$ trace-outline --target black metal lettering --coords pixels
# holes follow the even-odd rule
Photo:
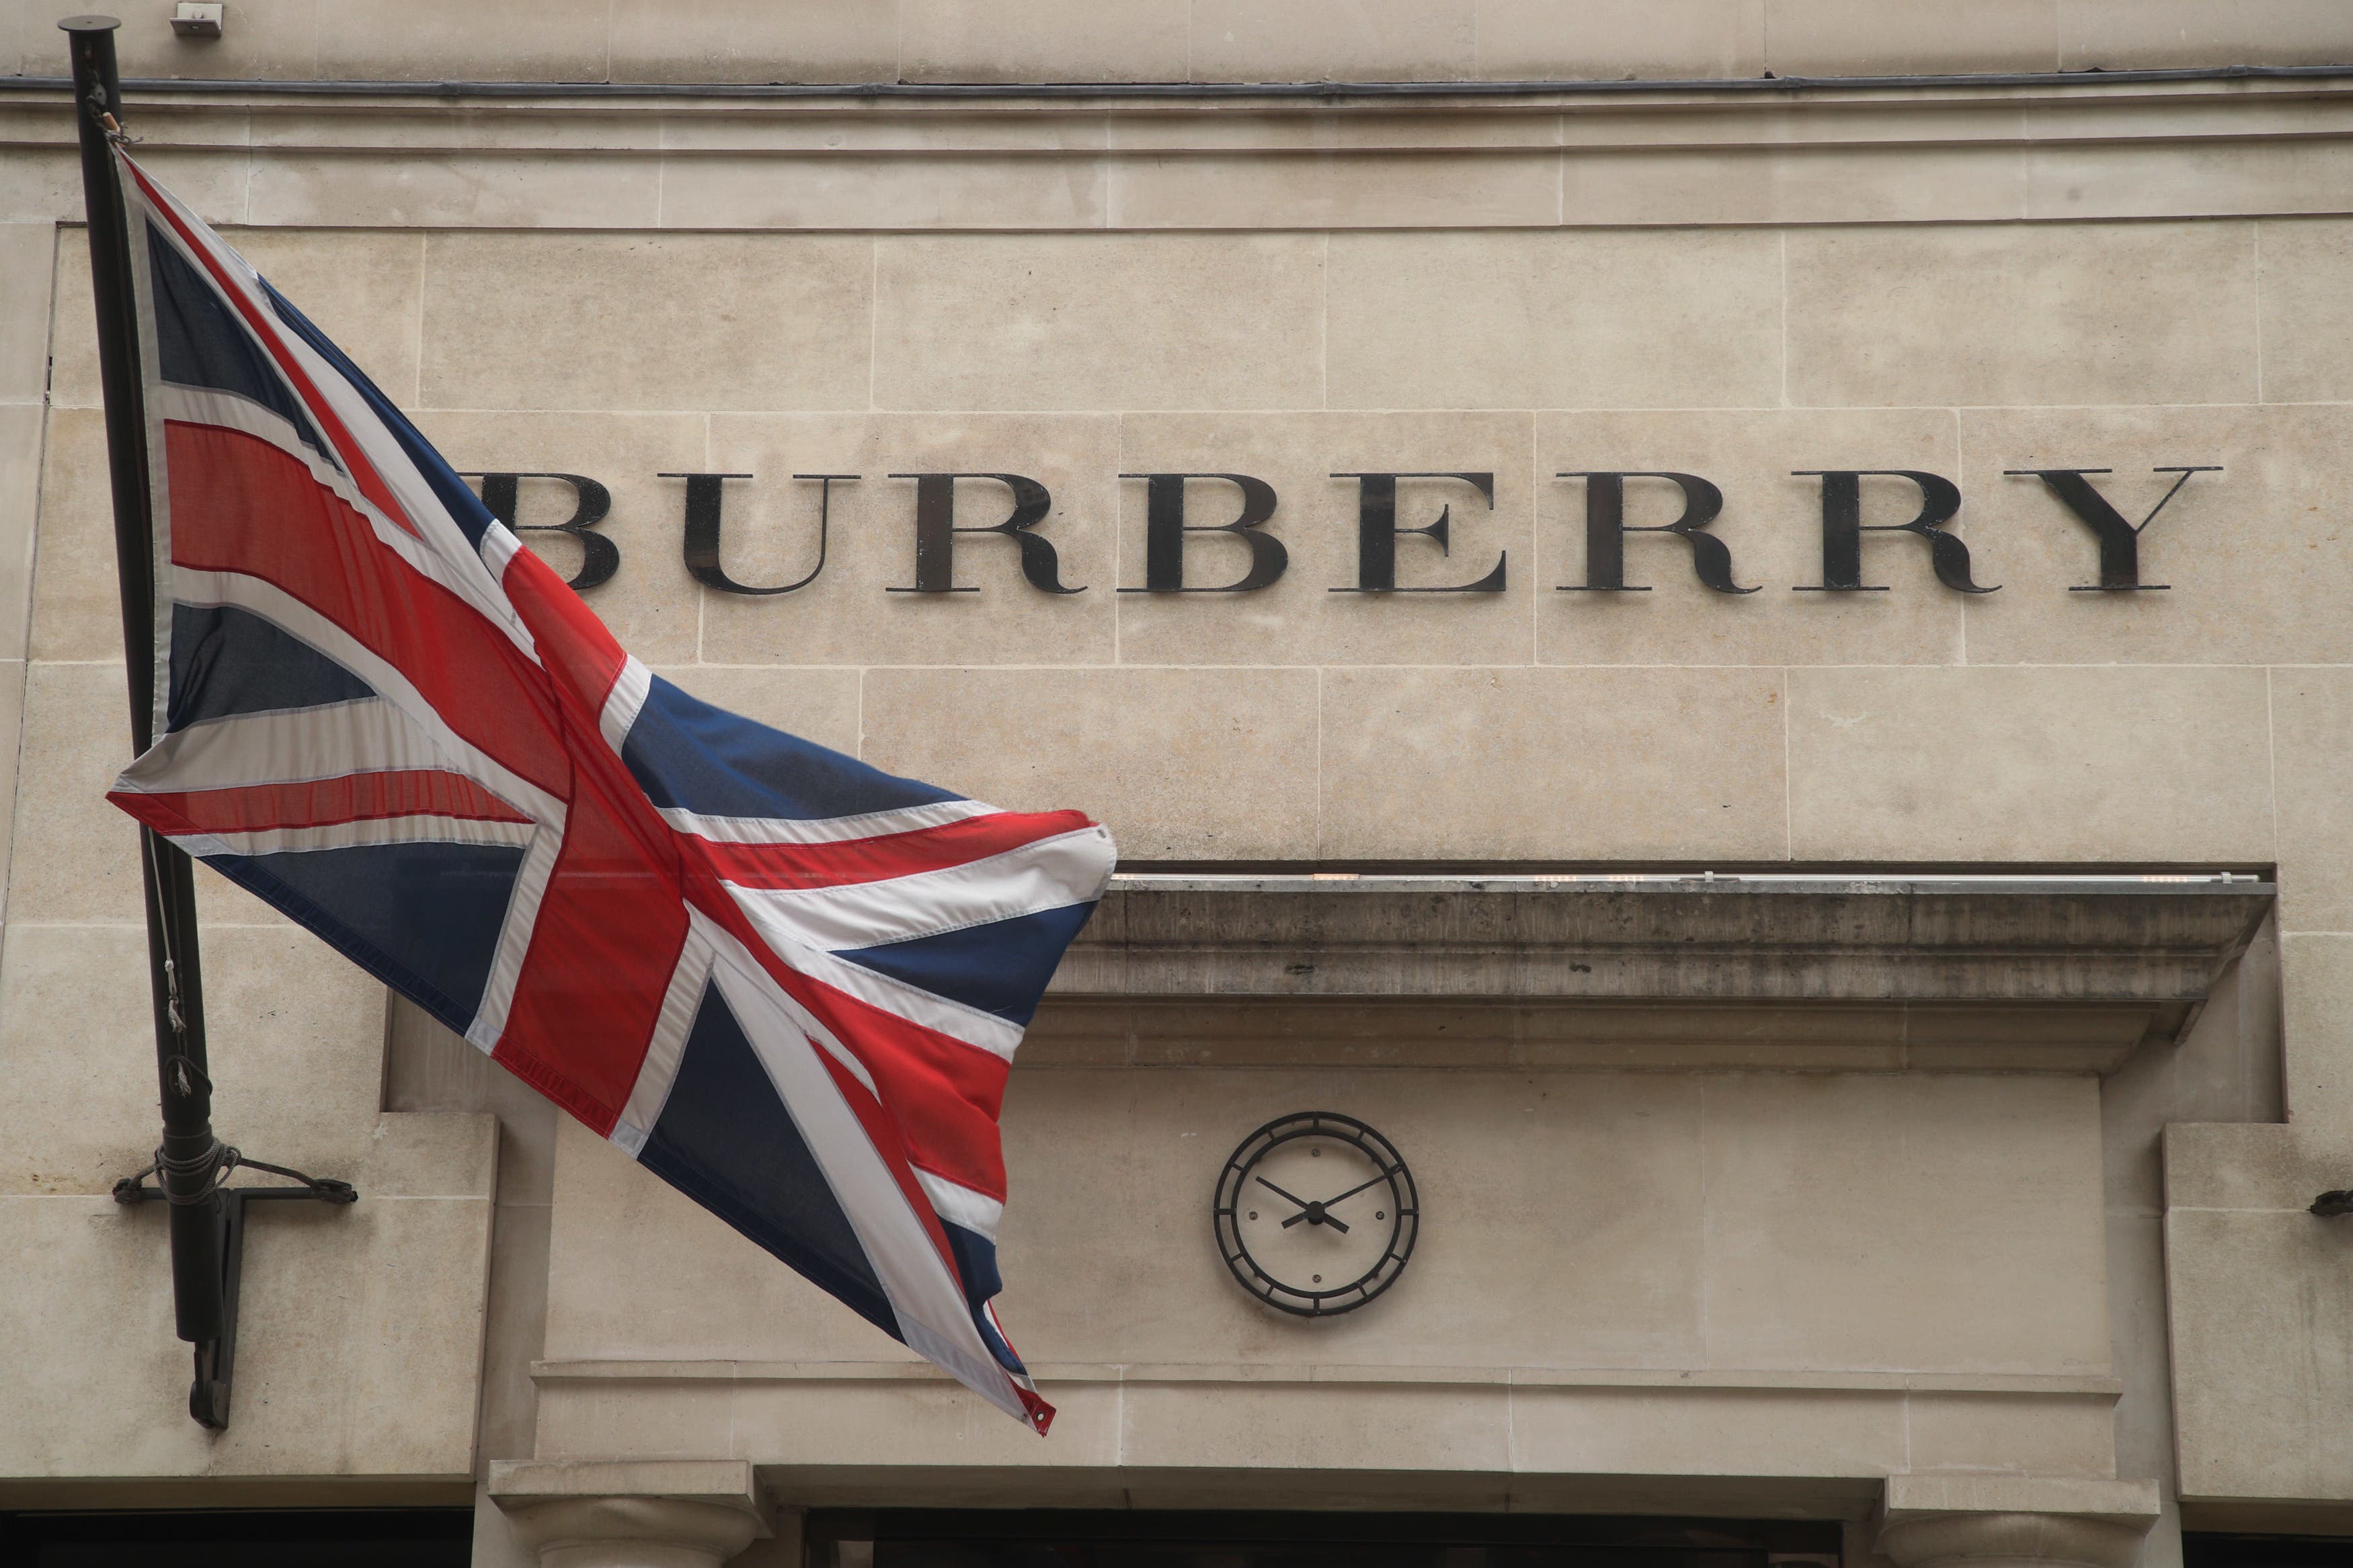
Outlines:
[[[1500,551],[1494,568],[1475,583],[1451,586],[1405,588],[1396,583],[1396,542],[1400,535],[1412,534],[1431,538],[1444,556],[1450,552],[1451,506],[1444,507],[1433,523],[1419,528],[1400,528],[1397,521],[1397,481],[1406,479],[1451,479],[1472,486],[1493,511],[1494,507],[1493,473],[1421,471],[1418,472],[1347,472],[1332,474],[1332,479],[1353,478],[1359,483],[1358,581],[1354,586],[1331,588],[1334,593],[1502,593],[1506,587],[1506,552]]]
[[[2084,476],[2113,473],[2109,468],[2063,468],[2004,470],[2005,476],[2038,478],[2094,533],[2099,543],[2100,583],[2069,587],[2072,593],[2169,591],[2170,584],[2146,584],[2139,582],[2138,537],[2196,472],[2223,471],[2219,465],[2158,467],[2152,471],[2177,473],[2179,477],[2137,526],[2129,523]]]
[[[830,485],[836,481],[854,481],[861,476],[848,474],[794,474],[793,479],[821,481],[818,549],[815,564],[801,579],[783,585],[761,586],[739,583],[727,574],[722,560],[723,489],[725,479],[754,477],[749,474],[664,472],[657,476],[685,479],[683,557],[688,571],[699,583],[721,592],[747,595],[770,595],[793,592],[810,584],[823,571],[828,545]]]
[[[1818,477],[1821,479],[1822,583],[1795,587],[1798,592],[1888,592],[1884,585],[1865,585],[1861,579],[1861,533],[1864,531],[1905,531],[1922,537],[1928,544],[1935,574],[1945,586],[1961,593],[1984,594],[1999,591],[2000,585],[1981,587],[1972,582],[1970,555],[1964,542],[1942,531],[1958,511],[1962,498],[1956,484],[1941,476],[1917,470],[1794,470],[1796,477]],[[1897,477],[1912,482],[1922,494],[1922,509],[1911,521],[1898,524],[1865,524],[1861,521],[1860,479],[1868,476]]]
[[[1288,567],[1288,552],[1281,539],[1257,531],[1273,516],[1278,495],[1268,482],[1248,475],[1229,473],[1121,474],[1121,478],[1146,480],[1146,513],[1145,585],[1140,589],[1120,588],[1119,593],[1237,593],[1255,591],[1274,584]],[[1214,586],[1187,586],[1185,582],[1185,535],[1194,532],[1229,534],[1249,547],[1250,563],[1242,576],[1233,583]],[[1186,521],[1186,480],[1216,479],[1234,484],[1241,493],[1241,510],[1232,521],[1212,525],[1192,524]]]
[[[617,573],[621,558],[617,544],[608,537],[591,531],[608,516],[612,499],[607,486],[585,476],[550,471],[469,472],[459,476],[481,479],[480,499],[491,515],[513,531],[560,531],[575,537],[582,551],[582,565],[566,582],[573,590],[584,592],[609,581]],[[521,479],[555,479],[568,485],[574,492],[574,510],[565,522],[551,524],[522,524],[518,521]]]
[[[1712,482],[1694,475],[1663,471],[1565,471],[1555,477],[1586,479],[1587,583],[1563,586],[1559,591],[1619,593],[1649,592],[1651,588],[1624,583],[1624,533],[1635,531],[1661,531],[1678,535],[1690,544],[1694,572],[1706,587],[1722,594],[1743,595],[1759,591],[1736,585],[1728,546],[1704,531],[1721,512],[1724,495]],[[1662,479],[1675,484],[1683,497],[1683,512],[1674,522],[1662,525],[1628,525],[1624,521],[1624,481],[1629,479]]]
[[[1013,473],[960,472],[898,473],[889,477],[917,480],[915,527],[915,582],[912,586],[888,588],[889,593],[978,593],[978,588],[954,585],[954,537],[959,533],[996,533],[1013,540],[1019,548],[1020,570],[1032,587],[1050,594],[1071,595],[1085,591],[1085,585],[1067,588],[1059,582],[1059,560],[1053,543],[1029,531],[1045,519],[1051,505],[1050,490],[1037,480]],[[954,482],[960,479],[987,479],[1003,484],[1013,493],[1013,510],[1003,522],[973,528],[955,522]]]

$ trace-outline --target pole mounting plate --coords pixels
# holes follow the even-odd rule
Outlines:
[[[293,1169],[246,1158],[234,1147],[223,1145],[211,1184],[197,1202],[215,1204],[222,1273],[221,1331],[218,1338],[195,1342],[188,1412],[199,1425],[216,1431],[227,1426],[233,1383],[242,1250],[248,1203],[267,1201],[318,1201],[338,1205],[355,1204],[359,1194],[350,1182],[310,1176]],[[111,1189],[114,1201],[126,1206],[170,1198],[162,1186],[146,1184],[146,1178],[160,1170],[161,1150],[155,1162],[139,1173],[119,1180]],[[289,1177],[298,1185],[226,1186],[227,1173],[240,1165]]]

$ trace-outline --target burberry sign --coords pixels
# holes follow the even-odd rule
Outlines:
[[[1122,473],[1145,489],[1144,582],[1116,591],[1156,595],[1252,593],[1273,585],[1290,569],[1290,553],[1277,530],[1281,498],[1267,480],[1237,471]],[[933,595],[981,593],[979,584],[960,581],[959,540],[992,540],[1030,590],[1056,595],[1083,593],[1091,584],[1068,583],[1047,522],[1053,500],[1043,482],[1015,471],[894,471],[886,477],[911,489],[912,580],[886,592]],[[1910,537],[1947,591],[1991,595],[2003,585],[1976,581],[1968,544],[1952,531],[1963,495],[1950,478],[1910,468],[1790,469],[1819,487],[1820,580],[1785,585],[1796,593],[1888,593],[1889,585],[1866,582],[1865,536]],[[1650,593],[1651,584],[1629,582],[1628,535],[1669,535],[1700,584],[1720,595],[1752,595],[1767,584],[1745,581],[1728,543],[1710,531],[1726,503],[1719,485],[1694,472],[1578,468],[1554,477],[1583,489],[1584,581],[1556,585],[1561,593]],[[1451,559],[1454,508],[1495,506],[1493,471],[1345,471],[1330,476],[1356,486],[1355,580],[1324,585],[1334,594],[1499,594],[1508,587],[1508,551],[1474,563],[1454,582],[1407,584],[1398,580],[1398,542],[1418,536]],[[2039,482],[2084,536],[2086,581],[2063,584],[2073,593],[2164,592],[2170,584],[2142,582],[2139,542],[2165,508],[2196,475],[2222,472],[2220,464],[2179,464],[2153,469],[2174,479],[2153,507],[2136,522],[2113,503],[2098,483],[2105,467],[2004,469],[2008,478]],[[545,470],[472,472],[488,510],[512,527],[573,535],[584,552],[571,585],[586,591],[609,581],[622,566],[618,545],[597,531],[612,508],[608,487],[590,476]],[[695,580],[723,594],[777,595],[806,587],[822,574],[835,487],[867,477],[848,473],[794,474],[816,484],[817,565],[791,583],[739,582],[722,563],[728,482],[754,479],[750,473],[672,472],[683,487],[682,560]],[[1198,582],[1187,549],[1195,535],[1224,535],[1248,552],[1228,581]],[[550,480],[570,488],[573,511],[562,523],[519,523],[522,480]],[[1680,510],[1672,521],[1641,525],[1628,521],[1628,496],[1633,487],[1662,487]],[[1414,522],[1400,510],[1400,486],[1410,484],[1418,496],[1453,491]],[[1865,505],[1865,479],[1894,482],[1876,487],[1874,506]]]

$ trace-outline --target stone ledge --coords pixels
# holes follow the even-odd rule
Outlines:
[[[507,1517],[516,1542],[548,1568],[716,1568],[756,1539],[774,1535],[760,1506],[750,1463],[741,1460],[639,1460],[496,1462],[491,1468],[488,1496]]]
[[[750,1461],[723,1458],[701,1460],[652,1459],[495,1461],[490,1467],[489,1493],[502,1508],[511,1510],[559,1500],[616,1496],[647,1497],[757,1510],[758,1499]]]
[[[1773,144],[1830,138],[1863,143],[2179,138],[2184,123],[2216,135],[2311,136],[2353,100],[2353,70],[2341,66],[2289,76],[2153,79],[2118,72],[2068,72],[2031,81],[1956,75],[1938,79],[1784,81],[1768,93],[1751,83],[1538,82],[1320,84],[1311,96],[1233,83],[1130,84],[1091,94],[1082,84],[1000,85],[980,90],[908,84],[888,94],[810,84],[572,84],[501,81],[201,80],[126,77],[122,86],[136,109],[195,127],[170,139],[178,143],[370,146],[415,142],[420,123],[444,144],[663,151],[680,147],[664,130],[709,125],[698,144],[727,149],[763,144],[761,126],[846,128],[849,137],[796,136],[790,147],[849,154],[902,144],[934,152],[1066,152],[1112,144],[1124,151],[1404,148],[1441,151],[1496,144],[1495,125],[1535,125],[1500,138],[1508,145]],[[56,115],[69,96],[65,77],[0,75],[0,104]],[[300,143],[278,125],[321,141]]]
[[[1950,86],[1778,100],[1708,89],[1630,101],[1564,93],[1499,105],[1492,100],[1175,103],[963,102],[481,94],[453,102],[399,86],[334,98],[268,88],[230,94],[133,89],[132,117],[145,153],[211,218],[267,226],[923,230],[1358,229],[2020,221],[2342,214],[2348,206],[2342,145],[2353,132],[2353,83],[2313,80],[2102,85],[2089,72],[2074,82],[2026,89]],[[12,221],[77,221],[70,123],[60,89],[17,81],[0,100],[0,152],[22,169],[0,214]],[[1916,166],[1921,156],[1939,159],[1936,201],[1923,202]]]
[[[2100,1375],[1926,1373],[1856,1370],[1565,1368],[1229,1363],[1032,1363],[1030,1372],[1040,1384],[1200,1384],[1503,1386],[1517,1388],[1637,1388],[1703,1393],[1745,1390],[2017,1394],[2115,1399],[2123,1391],[2120,1379]],[[910,1381],[945,1384],[948,1376],[927,1363],[912,1361],[822,1362],[724,1360],[639,1360],[581,1358],[534,1362],[530,1375],[537,1383],[618,1382],[843,1383]]]
[[[2051,1477],[1897,1475],[1888,1479],[1875,1551],[1903,1568],[1966,1568],[2000,1563],[2044,1568],[2130,1568],[2138,1559],[2142,1539],[2160,1516],[2159,1494],[2156,1482]]]
[[[901,1507],[911,1494],[934,1508],[1198,1509],[1498,1513],[1519,1512],[1863,1521],[1869,1519],[1881,1488],[1877,1479],[1729,1475],[1683,1476],[1554,1472],[1512,1475],[1372,1468],[1342,1475],[1283,1467],[1108,1467],[1092,1470],[1028,1464],[763,1464],[762,1475],[783,1495],[814,1508],[881,1509]]]
[[[642,1442],[650,1429],[673,1451],[730,1454],[754,1463],[763,1484],[799,1506],[836,1506],[822,1474],[890,1468],[1014,1468],[1056,1478],[1061,1507],[1090,1486],[1155,1472],[1166,1480],[1208,1468],[1265,1467],[1270,1479],[1294,1484],[1297,1499],[1354,1492],[1370,1473],[1409,1468],[1497,1491],[1548,1486],[1563,1478],[1616,1476],[1715,1480],[1739,1477],[1868,1486],[1865,1519],[1892,1473],[1991,1475],[2022,1463],[2040,1474],[2095,1477],[2114,1471],[2115,1398],[1831,1390],[1291,1384],[1045,1384],[1060,1414],[1047,1442],[952,1383],[910,1379],[878,1382],[561,1382],[540,1384],[536,1441],[541,1458],[599,1460]]]
[[[1888,1477],[1883,1512],[1889,1524],[1936,1515],[1978,1512],[2060,1514],[2147,1529],[2160,1514],[2159,1493],[2154,1480],[2116,1480],[2088,1478],[1907,1474]]]
[[[2179,1026],[2141,1005],[1773,1003],[1556,998],[1306,997],[1229,999],[1050,997],[1034,1020],[1021,1048],[1020,1068],[1289,1066],[1427,1069],[1921,1072],[2016,1071],[2106,1074],[2126,1060],[2157,1022],[2167,1035]]]
[[[1050,996],[1149,998],[1368,997],[1446,999],[2134,1006],[2179,1031],[2187,1027],[2222,970],[2244,947],[2274,900],[2268,882],[2126,876],[2075,879],[1865,879],[1828,877],[1209,877],[1118,876],[1057,973]]]

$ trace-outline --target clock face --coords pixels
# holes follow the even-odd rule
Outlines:
[[[1242,1288],[1270,1306],[1301,1316],[1330,1316],[1365,1305],[1394,1283],[1411,1255],[1418,1232],[1419,1205],[1411,1175],[1393,1144],[1363,1121],[1334,1112],[1315,1111],[1282,1117],[1254,1131],[1238,1147],[1221,1173],[1213,1205],[1213,1220],[1220,1251]]]

